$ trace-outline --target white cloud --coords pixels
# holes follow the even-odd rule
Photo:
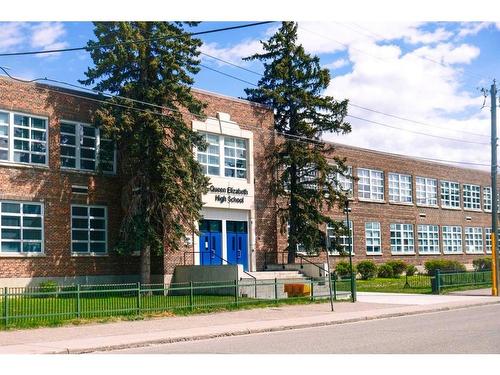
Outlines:
[[[59,49],[64,48],[68,45],[67,42],[59,40],[66,34],[66,31],[63,24],[59,22],[43,22],[36,25],[31,28],[32,33],[30,39],[30,43],[32,47],[36,48],[40,48],[44,50]],[[49,56],[54,54],[40,55],[38,56]]]
[[[18,45],[23,42],[24,38],[23,25],[22,23],[14,22],[6,22],[4,23],[0,23],[0,51],[6,51],[13,47]]]
[[[333,61],[330,63],[324,65],[321,67],[328,69],[336,69],[349,65],[349,61],[346,59],[342,58]]]
[[[475,35],[485,28],[487,28],[493,24],[489,22],[465,22],[461,24],[461,28],[457,35],[459,38],[463,38],[463,37]]]
[[[201,52],[205,53],[212,56],[231,62],[231,63],[240,65],[243,64],[242,58],[249,56],[262,51],[262,47],[260,41],[256,40],[246,40],[230,47],[221,47],[216,43],[211,43],[203,44],[201,48]],[[217,62],[218,65],[224,65],[224,62]],[[209,58],[212,63],[214,60]]]

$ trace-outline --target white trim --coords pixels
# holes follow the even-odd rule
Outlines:
[[[5,216],[12,216],[19,217],[20,225],[18,226],[2,226],[1,221],[0,222],[0,256],[34,256],[29,254],[34,254],[37,256],[41,256],[45,255],[45,239],[44,232],[45,226],[44,219],[45,215],[44,202],[34,201],[4,200],[0,200],[0,205],[4,203],[20,204],[20,213],[5,213]],[[23,217],[33,217],[41,219],[41,227],[26,227],[27,230],[32,229],[41,231],[41,236],[40,240],[24,240],[23,237],[25,227]],[[2,235],[1,231],[4,229],[19,229],[20,233],[20,239],[18,240],[2,239]],[[1,249],[1,245],[2,241],[20,243],[20,252],[3,252]],[[40,252],[28,251],[27,252],[23,251],[23,243],[40,243]],[[24,214],[23,209],[24,205],[35,205],[40,207],[40,214]],[[0,206],[0,221],[3,213]]]
[[[70,252],[72,256],[107,256],[109,252],[108,245],[108,213],[107,206],[99,205],[71,204],[70,207]],[[90,243],[92,242],[90,238],[90,232],[92,232],[92,228],[90,228],[90,220],[94,218],[95,219],[102,219],[102,217],[95,217],[90,215],[90,208],[100,208],[104,209],[104,230],[100,229],[96,231],[104,232],[105,241],[92,241],[95,242],[100,243],[104,242],[105,246],[105,252],[90,252]],[[86,241],[82,240],[77,240],[73,241],[73,218],[80,219],[87,218],[87,228],[88,238]],[[78,243],[87,243],[88,252],[77,252],[73,251],[73,242]],[[87,216],[73,216],[73,207],[82,207],[87,208]],[[83,231],[84,228],[78,228],[74,229]]]

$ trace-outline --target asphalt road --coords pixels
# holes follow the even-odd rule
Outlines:
[[[115,351],[114,354],[175,354],[186,353],[289,354],[372,354],[376,353],[397,354],[409,354],[500,353],[500,304],[451,311],[369,321],[333,326],[248,335],[169,344]]]

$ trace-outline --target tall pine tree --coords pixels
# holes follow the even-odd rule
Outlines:
[[[120,233],[120,247],[126,251],[141,251],[141,282],[150,283],[151,252],[160,252],[165,248],[175,251],[183,242],[185,233],[194,230],[194,223],[199,220],[202,204],[201,195],[206,189],[208,182],[192,153],[194,145],[203,149],[205,144],[197,134],[188,128],[180,110],[202,115],[204,105],[193,97],[189,87],[193,84],[193,76],[198,72],[200,40],[192,38],[184,29],[183,23],[151,22],[106,22],[94,24],[95,41],[89,41],[88,45],[94,64],[85,74],[87,78],[80,83],[93,85],[95,89],[132,99],[114,98],[110,100],[123,106],[105,104],[95,112],[95,122],[107,136],[117,143],[119,173],[123,179],[122,198],[123,217]],[[153,103],[156,107],[138,102]]]
[[[338,235],[345,233],[346,228],[341,222],[335,221],[323,213],[327,208],[331,208],[338,204],[342,206],[346,198],[346,192],[340,189],[337,180],[337,173],[344,175],[348,172],[343,159],[335,157],[335,163],[329,163],[326,156],[332,154],[333,147],[320,141],[323,132],[346,133],[351,130],[350,126],[344,119],[347,113],[347,99],[339,103],[331,97],[321,95],[330,83],[330,75],[328,69],[322,69],[318,57],[313,57],[305,52],[303,47],[297,43],[297,24],[293,22],[283,22],[281,27],[267,42],[262,42],[263,52],[246,58],[246,60],[260,60],[264,66],[264,74],[258,83],[258,87],[245,90],[249,100],[268,105],[274,109],[276,131],[285,137],[277,144],[273,161],[277,176],[274,192],[278,201],[277,214],[280,219],[282,232],[288,231],[288,263],[294,263],[298,245],[308,251],[314,251],[325,246],[325,224],[330,224]]]

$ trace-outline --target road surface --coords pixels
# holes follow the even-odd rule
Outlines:
[[[142,354],[199,353],[278,354],[314,354],[318,353],[331,354],[373,354],[377,353],[402,354],[500,353],[500,305],[491,305],[443,312],[361,322],[340,325],[275,332],[168,344],[114,351],[109,353],[120,354]]]

